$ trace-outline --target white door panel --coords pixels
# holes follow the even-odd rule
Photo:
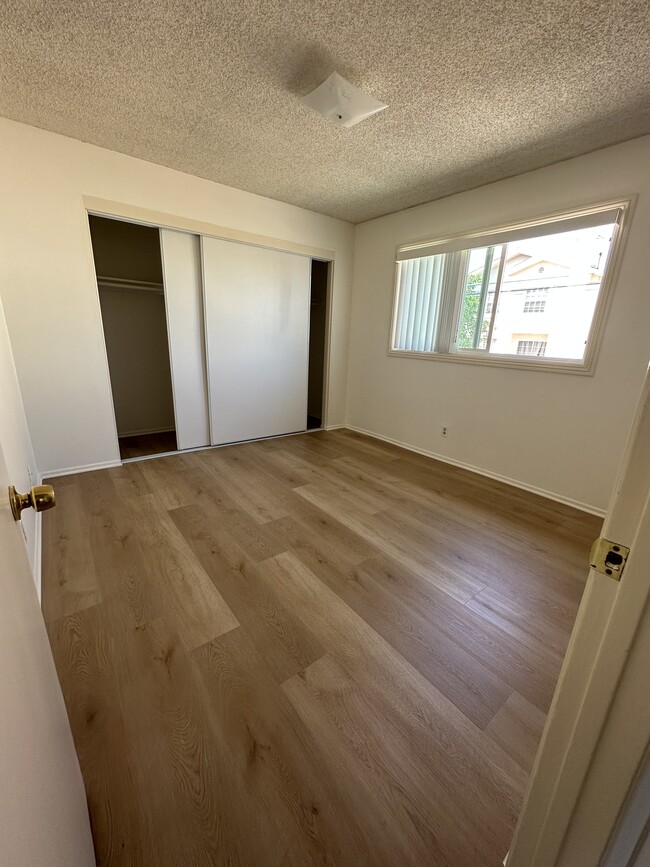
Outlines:
[[[306,429],[310,283],[310,258],[244,244],[204,237],[202,243],[204,295],[209,383],[210,423],[214,445],[300,431]]]
[[[0,522],[0,701],[0,865],[39,867],[91,867],[95,862],[83,784],[67,716],[28,559],[20,523],[14,522],[6,489],[11,484],[25,488],[18,478],[9,476],[3,444],[7,443],[7,458],[12,459],[11,441],[14,436],[28,436],[4,318],[0,308]]]
[[[174,403],[177,442],[179,450],[209,445],[210,441],[207,396],[207,379],[205,363],[205,347],[201,274],[200,245],[199,236],[173,230],[161,229],[160,234]]]

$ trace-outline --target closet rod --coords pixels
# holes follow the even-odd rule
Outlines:
[[[164,287],[162,282],[153,282],[136,280],[114,277],[102,276],[98,275],[97,280],[99,288],[108,289],[130,289],[140,291],[163,292]]]

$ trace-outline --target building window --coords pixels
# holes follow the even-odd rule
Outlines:
[[[526,289],[525,299],[526,301],[539,300],[545,298],[548,294],[548,287],[536,287]],[[539,269],[543,272],[543,268]]]
[[[591,369],[610,283],[611,272],[629,202],[619,202],[541,220],[447,240],[400,247],[397,254],[397,268],[390,348],[390,353],[517,366],[542,366],[584,371]],[[517,339],[517,335],[530,330],[529,315],[544,313],[545,341]]]
[[[546,300],[541,300],[539,301],[524,301],[523,313],[544,313],[546,305]]]
[[[547,341],[543,340],[517,340],[516,354],[519,355],[541,357],[545,355],[547,345]]]

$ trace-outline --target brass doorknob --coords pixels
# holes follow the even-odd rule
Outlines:
[[[37,512],[41,512],[49,509],[55,506],[56,502],[54,488],[50,485],[38,485],[32,487],[28,494],[19,494],[13,485],[8,489],[13,517],[18,522],[21,518],[21,514],[24,509],[31,507]]]

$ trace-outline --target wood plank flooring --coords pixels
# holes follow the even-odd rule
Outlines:
[[[508,849],[530,769],[585,581],[590,542],[599,534],[600,520],[479,476],[343,430],[302,435],[127,464],[122,467],[55,479],[58,507],[44,517],[43,609],[87,790],[98,865],[164,867],[349,865],[353,867],[498,867]]]

